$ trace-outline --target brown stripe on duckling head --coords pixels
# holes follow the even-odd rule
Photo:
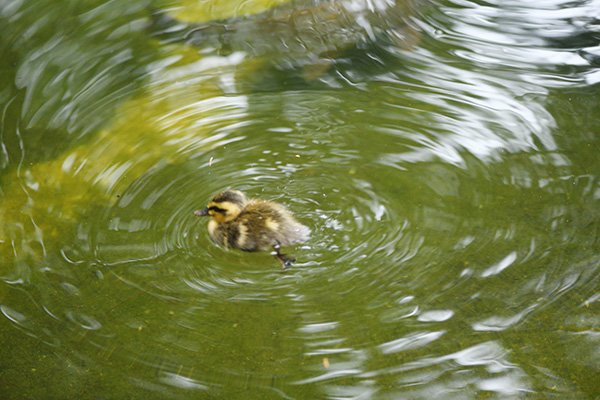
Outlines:
[[[207,209],[208,214],[216,221],[221,223],[231,221],[238,217],[242,210],[242,207],[236,203],[231,202],[227,201],[219,202],[212,201],[208,203]]]
[[[241,191],[235,190],[226,190],[216,195],[212,198],[211,202],[215,203],[219,203],[228,202],[236,204],[240,207],[243,207],[247,201],[245,195]]]

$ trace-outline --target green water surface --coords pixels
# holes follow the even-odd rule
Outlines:
[[[384,37],[335,53],[329,66],[306,75],[304,64],[287,68],[271,61],[286,50],[258,29],[250,44],[272,40],[273,53],[267,56],[233,50],[227,53],[178,42],[165,42],[149,28],[152,11],[162,7],[184,21],[203,21],[262,12],[283,2],[191,2],[41,1],[0,2],[0,107],[0,398],[5,399],[322,399],[481,399],[594,399],[599,395],[600,165],[600,94],[596,26],[589,16],[599,2],[534,4],[437,1],[414,7],[410,46],[400,46]],[[313,232],[309,242],[286,250],[299,261],[285,272],[268,253],[245,253],[220,249],[209,241],[205,222],[192,216],[216,192],[228,187],[286,204]]]

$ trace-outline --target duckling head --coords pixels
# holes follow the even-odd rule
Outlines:
[[[237,190],[227,190],[215,195],[209,202],[206,208],[193,212],[197,216],[209,216],[218,223],[228,222],[234,220],[239,215],[246,204],[247,200],[244,194]]]

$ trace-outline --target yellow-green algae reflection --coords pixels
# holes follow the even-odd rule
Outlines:
[[[277,6],[291,2],[291,0],[272,0],[246,1],[242,2],[234,0],[217,1],[207,0],[182,0],[172,12],[175,17],[182,21],[191,22],[202,22],[256,14]]]
[[[181,21],[211,21],[280,5],[274,2],[190,2],[183,8],[176,2],[47,2],[0,5],[8,34],[2,36],[2,115],[0,201],[0,398],[37,398],[228,398],[367,398],[371,399],[474,398],[594,398],[598,392],[598,306],[600,209],[598,119],[593,117],[600,105],[593,20],[588,18],[597,3],[537,5],[439,2],[411,19],[424,35],[411,50],[388,42],[340,52],[331,68],[305,81],[301,70],[279,70],[247,53],[218,54],[210,49],[156,40],[145,27],[152,10],[167,6]],[[284,273],[270,255],[224,251],[209,243],[205,225],[191,213],[224,186],[286,203],[314,232],[308,244],[290,250],[300,261]],[[46,23],[50,30],[35,34]]]
[[[186,49],[165,57],[165,67],[157,66],[157,72],[152,74],[145,90],[123,104],[110,124],[84,143],[69,150],[55,159],[33,165],[29,168],[19,168],[3,179],[8,183],[2,187],[5,198],[0,209],[4,223],[0,230],[4,268],[12,265],[12,260],[30,256],[38,262],[46,253],[46,246],[53,246],[85,213],[90,207],[111,206],[125,189],[151,168],[176,162],[190,153],[209,150],[214,139],[198,140],[210,132],[223,132],[241,120],[247,106],[244,96],[225,96],[220,81],[228,74],[240,73],[243,68],[238,66],[242,59],[237,55],[219,60],[202,58]],[[185,84],[177,84],[178,80],[184,80]]]
[[[221,82],[228,73],[234,75],[253,68],[253,60],[240,67],[242,59],[239,54],[228,58],[203,60],[197,52],[184,46],[162,50],[164,61],[157,62],[145,89],[115,112],[110,125],[104,128],[90,140],[53,160],[37,164],[27,169],[19,168],[3,180],[4,199],[0,211],[3,223],[0,227],[0,259],[6,268],[15,261],[31,257],[38,261],[45,255],[46,249],[75,224],[90,206],[110,206],[120,193],[155,164],[176,162],[181,156],[176,152],[187,139],[191,152],[198,143],[198,137],[234,124],[245,108],[244,99],[232,96],[225,98]],[[196,21],[224,18],[261,11],[279,3],[271,1],[254,1],[240,7],[237,1],[180,2],[178,9],[186,11],[181,15]],[[206,132],[202,133],[202,124],[197,117],[198,112],[206,122]],[[147,46],[157,46],[149,40]]]

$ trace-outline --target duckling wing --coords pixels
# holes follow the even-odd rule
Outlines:
[[[284,246],[300,243],[306,241],[310,235],[310,229],[296,221],[290,211],[282,205],[273,202],[258,200],[250,202],[244,211],[244,215],[247,219],[249,225],[249,229],[255,230],[259,237],[258,240],[262,247],[270,247],[277,243]]]

